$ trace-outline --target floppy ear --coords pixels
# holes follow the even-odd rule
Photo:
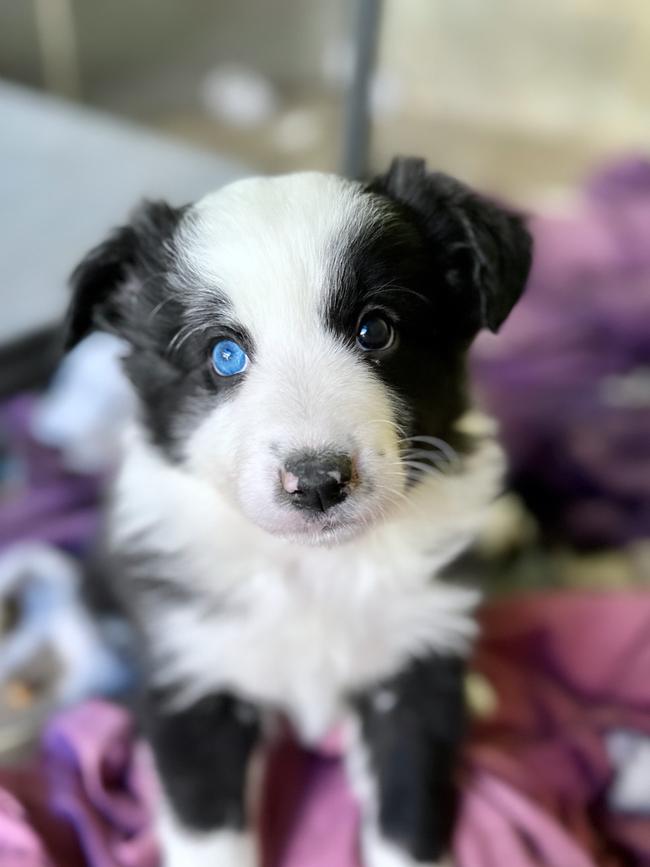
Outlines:
[[[94,329],[104,330],[123,336],[126,325],[125,315],[139,285],[146,276],[164,270],[166,260],[169,255],[169,242],[185,208],[173,208],[163,202],[145,202],[134,212],[131,223],[114,230],[106,240],[91,250],[76,268],[71,276],[72,297],[68,311],[65,330],[65,348],[69,350]]]
[[[399,203],[414,217],[425,237],[435,270],[443,274],[448,294],[445,304],[472,336],[481,328],[486,327],[496,332],[505,320],[524,289],[532,259],[532,240],[521,215],[477,194],[458,181],[444,174],[427,172],[425,160],[416,158],[395,158],[386,174],[375,179],[368,189],[387,196]]]

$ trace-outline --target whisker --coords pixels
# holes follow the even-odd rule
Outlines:
[[[452,469],[454,465],[451,464],[444,454],[436,453],[433,454],[424,452],[415,451],[403,452],[403,460],[418,460],[423,462],[427,462],[444,472]]]
[[[408,287],[388,281],[380,286],[374,288],[369,295],[370,300],[378,296],[393,294],[407,295],[411,295],[428,306],[432,306],[432,300],[423,294],[412,288]]]
[[[167,350],[171,353],[172,352],[179,351],[186,341],[196,334],[209,330],[209,325],[201,323],[197,325],[192,324],[184,326],[181,328],[170,342]]]
[[[164,299],[152,309],[147,318],[147,323],[150,324],[166,305],[171,302],[175,300],[172,296],[169,296]]]
[[[376,418],[378,419],[373,419],[365,421],[364,424],[370,425],[373,424],[384,424],[394,426],[396,423],[394,419],[386,418]]]
[[[439,478],[444,477],[444,474],[438,468],[415,461],[404,461],[405,465],[409,468],[419,470],[424,475],[428,475]]]
[[[418,443],[419,442],[433,446],[445,454],[451,461],[460,462],[460,457],[457,451],[447,442],[441,438],[424,435],[416,435],[410,437],[404,438],[405,443],[407,441]]]
[[[432,457],[439,458],[443,458],[449,463],[449,458],[447,454],[443,452],[438,449],[424,449],[418,448],[412,447],[414,448],[405,449],[402,454],[415,454]]]
[[[403,503],[410,507],[412,503],[404,493],[388,487],[385,491],[388,500],[393,506],[397,507]]]

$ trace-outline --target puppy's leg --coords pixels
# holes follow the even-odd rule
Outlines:
[[[463,690],[463,664],[459,659],[433,656],[425,659],[415,660],[400,674],[355,698],[356,727],[348,758],[349,773],[362,807],[362,848],[365,867],[407,867],[442,864],[449,850],[456,812],[457,797],[454,778],[458,749],[463,732],[464,711]]]
[[[260,737],[260,722],[256,709],[225,693],[208,697],[186,709],[173,711],[168,694],[152,693],[149,698],[145,720],[164,792],[164,802],[158,819],[164,867],[255,867],[257,862],[253,837],[247,812],[247,782],[252,758]]]

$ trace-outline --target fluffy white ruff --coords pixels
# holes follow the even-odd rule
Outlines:
[[[259,862],[253,836],[248,832],[241,832],[233,830],[223,830],[203,834],[186,830],[175,818],[168,804],[163,804],[158,815],[158,834],[164,858],[161,867],[257,867]]]
[[[245,697],[278,707],[288,714],[306,741],[318,740],[340,716],[342,698],[352,690],[394,674],[412,657],[432,652],[465,653],[475,633],[473,610],[479,597],[475,591],[438,582],[431,577],[475,536],[497,487],[502,467],[501,452],[489,439],[466,461],[463,471],[455,476],[431,479],[413,491],[391,520],[383,521],[357,538],[331,547],[316,547],[286,542],[256,527],[211,488],[165,462],[145,443],[135,438],[118,485],[113,527],[114,545],[126,551],[134,538],[157,555],[156,565],[194,593],[187,601],[156,599],[141,615],[156,658],[156,676],[160,683],[185,685],[177,701],[188,704],[215,690],[230,689]]]

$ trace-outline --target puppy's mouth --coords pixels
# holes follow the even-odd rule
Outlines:
[[[275,533],[290,541],[316,545],[332,545],[347,541],[360,535],[369,527],[371,522],[367,519],[336,516],[321,517],[314,516],[303,518],[298,522],[292,520],[290,526],[280,530]]]
[[[389,509],[387,504],[382,502],[380,494],[369,482],[359,482],[350,492],[344,501],[324,511],[314,511],[296,508],[289,503],[282,503],[274,518],[266,528],[275,535],[302,544],[331,546],[351,540],[363,535],[387,516]]]
[[[304,451],[289,455],[279,467],[276,499],[291,528],[288,535],[298,539],[322,543],[329,543],[356,535],[367,524],[366,507],[367,496],[372,487],[360,472],[358,457],[353,454],[329,449]]]
[[[364,486],[360,485],[344,501],[325,510],[308,509],[296,506],[281,497],[276,499],[271,507],[263,509],[245,510],[249,517],[259,526],[274,536],[292,542],[313,545],[332,545],[352,539],[361,535],[383,517],[383,511],[374,504],[373,498],[364,494]]]
[[[406,472],[398,473],[393,462],[378,451],[344,450],[327,447],[288,453],[281,458],[276,452],[259,479],[246,474],[238,492],[239,505],[246,516],[261,528],[277,538],[299,543],[330,546],[361,536],[390,515],[394,505],[404,501],[403,491],[406,481]]]

